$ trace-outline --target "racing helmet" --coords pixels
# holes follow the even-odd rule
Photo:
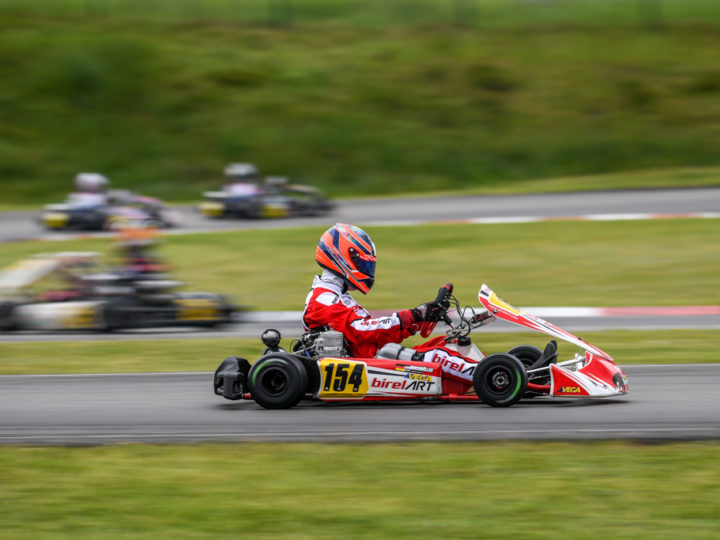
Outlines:
[[[236,182],[241,182],[246,181],[253,182],[259,179],[260,173],[259,169],[254,164],[248,163],[231,163],[225,167],[224,172],[225,176]]]
[[[337,223],[322,235],[316,249],[316,260],[319,265],[343,278],[346,282],[365,294],[371,289],[374,283],[376,260],[376,251],[375,246],[369,235],[358,227],[347,224]]]
[[[78,192],[97,193],[103,193],[109,188],[109,179],[100,173],[80,173],[75,176],[74,183]]]

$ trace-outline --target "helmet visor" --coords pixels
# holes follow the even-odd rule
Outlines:
[[[351,260],[356,269],[370,278],[373,279],[375,275],[376,257],[362,253],[355,249],[350,248],[349,252]]]

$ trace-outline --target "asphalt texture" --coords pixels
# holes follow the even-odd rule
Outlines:
[[[0,444],[67,445],[103,444],[133,442],[272,441],[364,442],[446,440],[586,440],[590,439],[697,440],[720,438],[720,364],[693,365],[629,366],[625,368],[632,391],[626,396],[593,400],[581,399],[532,398],[509,408],[492,408],[480,403],[338,403],[304,402],[290,410],[264,410],[252,401],[227,401],[212,392],[212,373],[111,375],[25,376],[0,376]]]

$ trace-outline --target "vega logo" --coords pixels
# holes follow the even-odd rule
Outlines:
[[[560,393],[573,394],[580,394],[581,392],[581,388],[576,386],[565,386],[560,388]]]

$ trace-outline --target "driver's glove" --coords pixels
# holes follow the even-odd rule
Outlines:
[[[422,304],[417,307],[410,310],[412,316],[415,323],[426,322],[434,323],[439,321],[442,315],[443,307],[438,303],[434,301]]]

